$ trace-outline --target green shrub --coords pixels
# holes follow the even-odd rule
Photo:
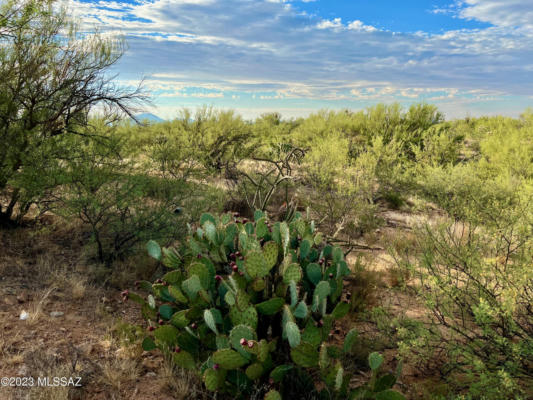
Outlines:
[[[413,336],[405,332],[400,347],[406,356],[419,360],[439,351],[442,364],[439,369],[455,386],[457,390],[467,390],[474,398],[495,399],[517,399],[531,394],[533,373],[533,310],[533,282],[530,271],[533,253],[531,209],[528,202],[505,209],[480,208],[485,218],[482,225],[471,220],[457,222],[450,219],[441,225],[428,225],[418,233],[416,250],[420,252],[419,263],[403,258],[403,262],[419,283],[419,294],[426,303],[431,314],[433,323]]]
[[[100,141],[85,140],[75,137],[71,138],[72,146],[71,157],[62,164],[62,185],[56,196],[56,211],[67,218],[76,217],[90,228],[97,251],[97,260],[109,264],[114,260],[124,255],[138,244],[154,237],[164,240],[168,240],[178,234],[186,231],[183,213],[179,215],[173,212],[179,206],[186,209],[182,202],[190,195],[187,185],[181,181],[173,181],[150,177],[137,172],[132,162],[121,157],[123,142],[111,132],[104,132]]]
[[[171,270],[154,284],[142,281],[139,285],[150,293],[146,299],[134,293],[124,292],[125,296],[141,304],[144,317],[148,320],[150,335],[142,342],[145,350],[159,349],[180,367],[200,371],[207,389],[248,398],[252,391],[259,391],[268,399],[278,399],[292,390],[284,377],[297,371],[302,382],[309,382],[308,371],[318,370],[326,387],[320,392],[320,399],[344,399],[348,397],[350,375],[345,373],[339,357],[350,350],[357,333],[352,330],[346,337],[343,349],[328,345],[327,340],[335,320],[343,317],[349,311],[350,305],[340,300],[344,279],[350,272],[341,249],[325,244],[320,233],[316,232],[313,222],[308,223],[297,213],[292,222],[271,223],[263,212],[257,210],[253,222],[227,214],[217,217],[207,214],[202,215],[199,227],[191,230],[189,235],[179,248],[161,248],[154,240],[148,243],[148,252]],[[403,398],[399,397],[367,397],[379,393],[376,386],[362,398]],[[378,389],[388,389],[395,383],[390,381]]]

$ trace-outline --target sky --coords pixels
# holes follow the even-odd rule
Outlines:
[[[437,105],[448,119],[495,114],[517,116],[533,104],[533,0],[192,0],[64,0],[73,15],[79,17],[84,31],[97,31],[125,36],[129,48],[114,69],[119,84],[135,86],[142,78],[146,90],[151,93],[153,105],[146,110],[172,120],[183,107],[193,109],[205,105],[223,109],[233,109],[249,120],[267,112],[280,112],[286,119],[304,116],[321,109],[343,109],[360,110],[378,103],[398,102],[407,107],[413,103],[424,102]]]

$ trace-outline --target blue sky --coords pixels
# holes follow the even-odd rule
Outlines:
[[[165,118],[173,118],[182,107],[194,108],[203,105],[235,109],[246,118],[252,118],[266,112],[279,111],[286,117],[304,116],[319,109],[361,109],[380,102],[409,104],[422,101],[436,104],[449,118],[498,114],[517,116],[533,103],[533,0],[287,0],[64,0],[74,13],[81,19],[84,30],[95,30],[126,36],[129,49],[116,67],[121,85],[135,85],[142,77],[153,98],[154,107],[149,110]]]

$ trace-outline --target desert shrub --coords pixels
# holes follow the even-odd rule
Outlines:
[[[128,91],[112,83],[105,72],[120,59],[124,49],[124,42],[98,35],[81,35],[66,9],[55,7],[52,1],[25,0],[21,1],[7,0],[0,5],[0,119],[1,142],[0,155],[0,194],[8,205],[0,204],[0,223],[8,223],[14,220],[20,221],[33,203],[49,195],[56,182],[54,169],[58,154],[63,155],[68,154],[69,148],[56,149],[62,142],[58,137],[81,133],[82,128],[87,126],[89,113],[96,105],[108,111],[110,119],[121,113],[131,114],[133,105],[144,98],[138,91]]]
[[[285,209],[283,219],[290,220],[295,210],[295,206],[291,192],[299,180],[296,171],[306,153],[303,149],[287,144],[276,144],[278,145],[264,146],[262,150],[249,155],[249,159],[241,159],[226,167],[227,182],[236,194],[235,197],[243,199],[251,212],[257,209],[265,211],[269,208],[276,199],[282,198]]]
[[[477,216],[460,221],[451,220],[440,225],[426,226],[418,233],[417,250],[421,252],[418,263],[403,259],[419,282],[419,294],[426,303],[433,316],[434,325],[426,330],[424,334],[405,341],[402,346],[408,351],[411,346],[421,357],[427,357],[427,351],[419,352],[423,343],[431,352],[438,348],[443,356],[440,371],[461,389],[466,388],[473,397],[489,399],[519,398],[533,389],[527,382],[531,382],[533,357],[533,314],[532,305],[533,281],[529,270],[533,257],[531,197],[517,199],[515,204],[506,208],[479,207],[470,211]]]
[[[343,399],[348,397],[350,375],[346,374],[339,359],[343,352],[348,352],[356,338],[356,331],[347,333],[343,349],[328,345],[327,340],[335,320],[343,317],[349,311],[350,305],[340,300],[344,278],[350,273],[341,249],[325,244],[320,233],[297,213],[291,223],[272,223],[262,211],[256,211],[253,222],[227,214],[217,217],[207,214],[202,215],[198,228],[192,230],[179,248],[161,248],[154,240],[148,243],[148,252],[171,270],[154,284],[140,281],[140,286],[149,292],[147,299],[133,293],[123,292],[125,296],[141,304],[143,314],[148,321],[149,336],[142,342],[145,350],[158,349],[171,357],[179,367],[199,371],[207,389],[245,398],[262,395],[266,399],[281,399],[281,394],[295,393],[294,385],[297,380],[310,391],[310,398]],[[396,382],[387,378],[362,389],[349,398],[375,398],[384,391],[395,397],[378,397],[383,399],[403,398],[389,388]],[[325,385],[319,395],[309,374],[316,371]],[[379,369],[383,359],[375,353],[370,361],[373,370]],[[299,377],[287,381],[288,376]]]
[[[359,237],[366,231],[375,227],[378,223],[375,217],[376,209],[373,199],[375,180],[374,170],[370,165],[362,163],[354,166],[350,162],[348,154],[348,140],[338,135],[324,138],[317,138],[313,147],[308,151],[304,160],[304,181],[312,189],[304,193],[307,198],[307,204],[313,212],[320,216],[319,225],[323,231],[333,238],[337,238],[341,234],[351,238]]]
[[[63,163],[63,185],[56,195],[57,203],[56,211],[66,217],[77,217],[90,228],[97,251],[98,261],[108,263],[128,252],[138,244],[152,237],[167,239],[185,231],[185,222],[182,215],[175,214],[176,207],[183,206],[183,200],[188,195],[185,184],[174,181],[153,178],[137,173],[131,161],[121,158],[122,141],[111,133],[107,133],[98,140],[72,138],[78,152],[73,151],[70,158]]]

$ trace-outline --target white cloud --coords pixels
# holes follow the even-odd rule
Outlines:
[[[147,88],[163,96],[197,93],[204,97],[213,92],[229,94],[224,99],[237,100],[231,96],[246,93],[258,100],[263,96],[282,96],[284,101],[307,99],[327,101],[351,100],[386,101],[396,99],[457,99],[473,90],[528,96],[533,92],[533,82],[530,78],[533,61],[532,21],[533,3],[529,0],[466,0],[447,10],[460,17],[489,22],[494,26],[484,29],[451,31],[440,34],[418,32],[414,34],[396,33],[377,29],[359,20],[345,22],[338,18],[329,20],[299,12],[290,2],[281,0],[153,0],[131,4],[119,0],[88,3],[77,0],[69,0],[72,10],[83,18],[84,29],[91,30],[96,26],[107,32],[120,32],[127,37],[129,49],[117,68],[124,81],[135,81],[143,75],[147,76]]]

